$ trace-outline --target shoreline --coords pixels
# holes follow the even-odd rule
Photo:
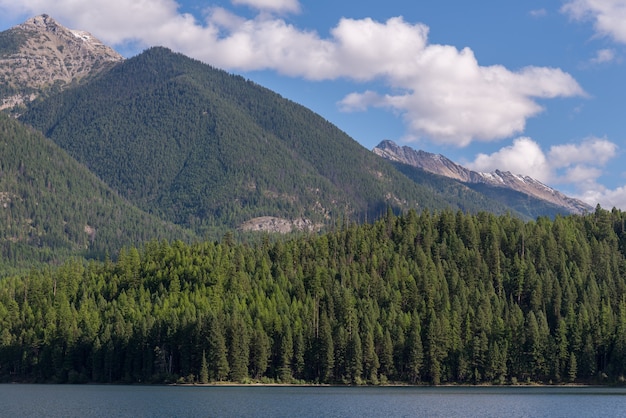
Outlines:
[[[331,388],[490,388],[494,389],[501,388],[616,388],[626,388],[626,384],[614,383],[601,384],[599,383],[559,383],[555,384],[543,383],[489,384],[472,384],[450,383],[435,385],[425,383],[421,384],[390,383],[384,384],[364,384],[360,385],[354,384],[328,383],[274,383],[252,382],[246,383],[232,382],[187,383],[169,382],[156,383],[136,382],[127,383],[121,382],[108,383],[106,382],[88,382],[74,383],[42,382],[12,381],[0,382],[0,385],[63,385],[72,386],[76,385],[81,386],[97,385],[110,386],[168,386],[191,387],[292,387]]]
[[[608,384],[575,383],[557,384],[534,383],[516,384],[480,384],[476,385],[468,384],[443,384],[439,385],[421,384],[395,384],[375,385],[371,384],[357,385],[335,384],[297,383],[262,383],[258,382],[248,383],[224,382],[214,382],[212,383],[166,383],[165,386],[204,387],[324,387],[367,388],[574,388],[578,387],[583,388],[622,387],[626,388],[624,385]]]

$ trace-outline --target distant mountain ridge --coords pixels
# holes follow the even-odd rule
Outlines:
[[[442,155],[429,153],[422,150],[416,150],[407,146],[400,146],[389,140],[384,140],[373,149],[374,153],[386,159],[419,168],[425,171],[460,181],[469,184],[484,185],[516,191],[556,205],[571,213],[580,214],[592,211],[592,207],[584,202],[567,196],[529,176],[512,174],[511,172],[498,170],[488,173],[473,171],[455,163]]]
[[[0,109],[10,108],[30,102],[47,90],[61,89],[79,80],[94,75],[116,63],[125,60],[120,54],[104,44],[88,32],[68,29],[46,14],[31,18],[20,24],[0,33]]]

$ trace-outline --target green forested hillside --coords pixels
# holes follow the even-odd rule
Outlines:
[[[91,82],[41,102],[24,115],[22,120],[42,131],[121,194],[141,208],[173,222],[207,232],[224,225],[233,228],[255,216],[305,217],[316,222],[334,223],[332,218],[375,219],[390,205],[397,209],[420,208],[437,209],[461,207],[458,197],[442,194],[413,182],[318,115],[260,86],[163,48],[153,48],[121,64]]]
[[[27,277],[0,280],[0,375],[3,380],[78,382],[249,381],[375,383],[392,381],[410,383],[622,382],[626,373],[626,214],[617,210],[605,211],[598,207],[593,215],[543,218],[527,223],[508,215],[414,212],[396,218],[391,212],[374,224],[344,226],[331,233],[254,246],[207,242],[191,245],[153,241],[140,249],[126,248],[115,263],[71,261],[60,268],[32,272]]]
[[[157,237],[171,239],[178,238],[188,241],[193,237],[193,233],[142,212],[125,201],[51,141],[4,114],[0,114],[0,276],[5,276],[16,269],[47,263],[57,264],[70,255],[80,255],[90,257],[104,257],[105,253],[116,254],[123,245],[136,245]]]

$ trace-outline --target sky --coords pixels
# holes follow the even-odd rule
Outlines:
[[[164,46],[232,73],[239,74],[317,112],[370,150],[384,139],[445,156],[469,168],[486,172],[497,169],[529,176],[592,205],[626,210],[626,122],[626,0],[537,0],[511,1],[493,0],[383,1],[361,0],[89,0],[0,0],[0,31],[45,12],[66,27],[87,31],[129,58],[152,46]]]

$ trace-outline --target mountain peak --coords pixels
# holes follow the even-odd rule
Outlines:
[[[86,44],[89,49],[98,50],[107,58],[117,61],[124,59],[121,55],[109,47],[104,44],[88,32],[80,30],[70,29],[60,24],[53,18],[47,14],[42,14],[31,18],[9,30],[20,30],[32,33],[52,33],[58,38],[63,38],[70,43],[82,44]]]
[[[42,14],[31,18],[27,20],[23,23],[16,26],[16,27],[27,28],[32,28],[34,27],[39,28],[43,28],[48,31],[53,31],[58,28],[62,28],[62,26],[57,23],[55,19],[46,14]]]
[[[453,162],[441,154],[435,154],[420,150],[416,150],[407,146],[401,147],[391,140],[383,140],[380,144],[373,149],[374,153],[389,160],[417,167],[432,173],[442,175],[446,177],[465,182],[469,181],[470,171]]]
[[[31,101],[46,89],[63,87],[108,68],[112,65],[123,60],[122,56],[89,33],[84,31],[68,29],[46,14],[41,14],[0,33],[0,77],[3,81],[5,88],[0,99],[0,109],[10,108]]]

